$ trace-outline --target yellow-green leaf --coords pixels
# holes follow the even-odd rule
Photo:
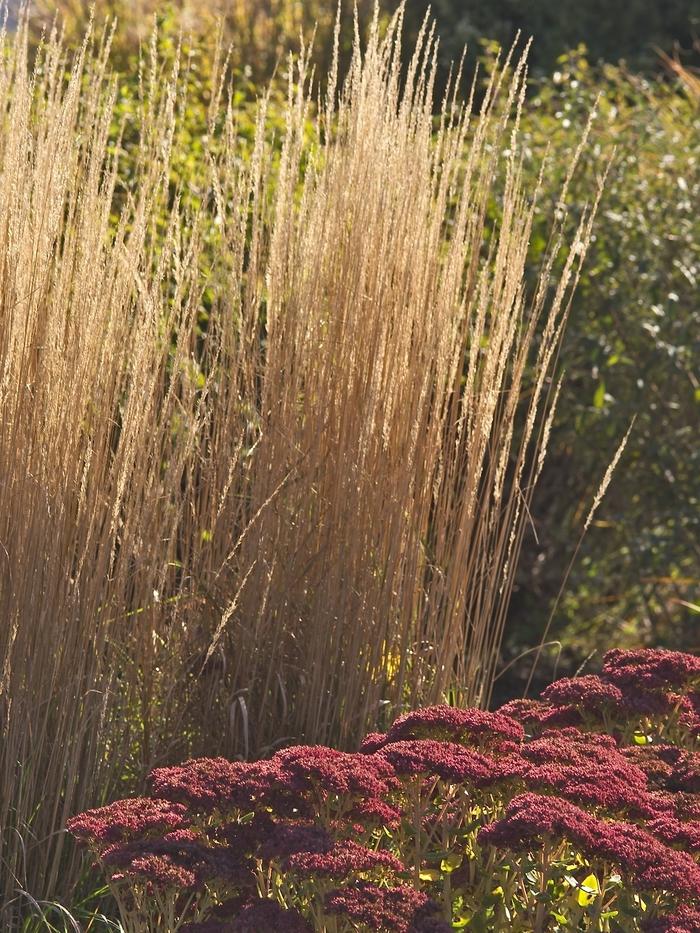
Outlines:
[[[440,865],[441,871],[448,874],[460,867],[463,861],[463,855],[451,854],[442,860]]]
[[[581,882],[578,897],[578,902],[579,906],[585,907],[590,905],[600,893],[600,885],[595,874],[590,874]]]
[[[600,409],[604,407],[606,391],[605,383],[601,381],[598,386],[594,394],[593,400],[593,404],[596,409]]]
[[[435,881],[440,880],[441,874],[438,870],[434,869],[427,869],[419,872],[419,877],[421,881]]]

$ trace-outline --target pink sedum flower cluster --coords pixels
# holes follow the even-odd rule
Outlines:
[[[517,851],[531,849],[533,841],[556,841],[565,839],[573,843],[577,849],[592,859],[611,862],[645,890],[660,890],[700,899],[700,867],[691,856],[666,846],[649,832],[636,825],[612,820],[603,820],[566,801],[558,800],[554,807],[552,797],[526,793],[516,797],[508,804],[504,817],[481,829],[479,839],[481,844]]]
[[[346,917],[370,930],[386,930],[387,918],[391,918],[392,929],[399,933],[451,933],[451,925],[435,917],[436,906],[426,894],[408,886],[382,887],[360,881],[330,893],[325,899],[324,905],[327,913]]]
[[[693,655],[662,649],[649,649],[629,650],[613,649],[605,655],[602,674],[607,681],[621,687],[631,687],[637,689],[653,689],[686,688],[700,685],[700,658]]]
[[[160,834],[190,826],[190,818],[186,806],[169,800],[146,798],[134,798],[119,801],[104,807],[91,810],[70,819],[67,824],[67,829],[78,839],[91,843],[123,842],[135,838],[142,838],[150,834]]]
[[[81,814],[68,822],[68,830],[92,851],[118,897],[127,898],[131,914],[169,897],[184,933],[227,933],[233,931],[307,933],[338,922],[338,929],[441,933],[466,926],[486,930],[604,929],[598,926],[577,926],[584,916],[626,916],[630,930],[673,933],[700,932],[700,659],[674,651],[609,651],[599,674],[558,680],[536,700],[514,700],[495,712],[435,706],[401,715],[384,733],[370,733],[356,754],[318,746],[292,746],[266,760],[248,763],[208,757],[153,771],[149,778],[151,796],[125,800]],[[598,887],[577,901],[575,887],[593,876]]]

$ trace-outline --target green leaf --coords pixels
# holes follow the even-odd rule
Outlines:
[[[593,404],[594,408],[599,409],[603,408],[605,403],[605,399],[606,391],[605,383],[601,381],[598,386],[594,394],[593,400]]]
[[[451,854],[442,859],[440,866],[442,872],[449,874],[461,866],[463,859],[463,855]]]
[[[577,900],[580,907],[586,907],[593,903],[593,902],[600,893],[600,884],[595,874],[590,874],[581,882]]]

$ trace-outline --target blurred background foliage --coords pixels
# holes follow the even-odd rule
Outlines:
[[[492,39],[505,46],[509,46],[518,30],[525,38],[533,36],[535,40],[529,59],[531,71],[537,75],[551,74],[561,54],[582,44],[589,49],[591,61],[618,62],[623,59],[633,71],[654,72],[658,67],[657,48],[665,50],[692,45],[700,18],[700,4],[695,0],[625,0],[621,2],[606,0],[491,0],[487,3],[470,0],[409,0],[408,6],[412,23],[420,20],[429,6],[437,21],[441,40],[443,64],[459,57],[465,44],[476,49],[483,38]]]
[[[466,74],[478,58],[487,70],[497,44],[510,46],[518,30],[535,37],[530,56],[531,84],[522,124],[533,188],[545,157],[541,211],[531,250],[533,281],[570,157],[597,102],[598,113],[570,199],[583,207],[612,158],[594,241],[572,309],[562,360],[566,379],[512,605],[504,652],[505,665],[538,641],[555,605],[550,638],[555,641],[540,674],[549,681],[553,666],[572,670],[605,646],[645,643],[700,650],[700,308],[697,301],[700,272],[700,98],[696,73],[700,4],[695,0],[630,0],[622,5],[595,0],[468,0],[437,0],[432,5],[441,38],[441,81],[465,42],[470,43]],[[333,1],[226,0],[97,0],[96,21],[117,16],[113,63],[119,73],[119,118],[125,128],[122,146],[128,188],[129,133],[153,25],[157,20],[161,61],[172,61],[182,34],[187,86],[171,192],[193,201],[208,195],[197,187],[205,137],[215,131],[206,116],[221,62],[216,55],[217,35],[230,50],[231,100],[242,142],[252,138],[255,100],[272,78],[271,107],[274,133],[276,104],[285,93],[286,54],[315,32],[314,57],[322,74],[331,62],[336,5]],[[557,597],[588,510],[617,445],[633,419],[637,418],[625,455],[594,524],[585,538],[559,602]],[[91,4],[82,0],[36,0],[32,8],[35,38],[57,12],[74,44],[82,37]],[[406,47],[419,28],[428,6],[421,0],[407,0]],[[501,683],[500,695],[515,693],[528,664],[515,663]],[[372,0],[357,0],[361,25],[371,16]],[[351,28],[341,36],[341,57],[352,44]],[[352,3],[342,0],[347,22],[352,22]]]
[[[575,205],[589,200],[593,180],[612,162],[591,248],[574,301],[561,359],[566,376],[548,462],[535,502],[534,517],[539,543],[531,536],[521,569],[521,584],[511,608],[510,647],[512,654],[535,641],[550,610],[606,465],[632,419],[636,419],[628,447],[595,523],[585,538],[556,615],[552,636],[561,640],[567,668],[611,644],[658,644],[700,650],[700,365],[700,307],[698,301],[700,270],[700,98],[690,82],[636,74],[616,64],[590,66],[584,47],[559,57],[552,76],[534,81],[522,128],[532,152],[532,183],[548,150],[550,162],[545,175],[546,194],[553,210],[565,156],[577,146],[585,120],[598,101],[598,115],[570,196]],[[544,222],[531,246],[534,260],[548,233]]]
[[[658,50],[690,49],[700,26],[700,2],[696,0],[628,0],[624,3],[611,3],[607,0],[492,0],[488,4],[474,0],[407,0],[405,17],[408,46],[430,9],[440,37],[440,57],[443,70],[460,57],[466,44],[471,62],[475,62],[484,38],[509,47],[517,33],[536,39],[529,57],[531,71],[538,76],[552,73],[561,54],[584,43],[593,62],[617,63],[622,60],[635,72],[653,73],[659,70]],[[58,11],[70,37],[80,36],[94,4],[98,20],[117,15],[120,25],[114,49],[117,61],[126,63],[135,45],[149,37],[154,14],[174,13],[185,32],[204,35],[214,30],[221,19],[234,48],[234,61],[247,67],[256,80],[266,80],[290,49],[297,49],[300,33],[308,39],[315,29],[316,60],[323,69],[330,60],[337,3],[333,0],[139,0],[32,0],[32,9],[39,20],[46,22]],[[361,22],[366,22],[374,7],[374,0],[339,0],[347,21],[351,22],[356,4]],[[379,3],[384,14],[393,12],[398,4],[395,0]]]

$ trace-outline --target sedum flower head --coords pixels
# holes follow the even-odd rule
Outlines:
[[[569,705],[588,711],[597,712],[603,709],[612,708],[620,705],[623,700],[623,692],[616,686],[595,675],[588,675],[574,678],[563,678],[550,685],[540,694],[543,700],[556,706]]]
[[[310,791],[326,796],[330,794],[363,797],[379,797],[387,793],[393,783],[394,773],[387,761],[380,757],[339,751],[323,746],[295,746],[276,753],[272,760],[277,769],[277,778],[280,786],[294,792],[303,794]]]
[[[658,648],[630,650],[614,649],[607,652],[604,657],[602,676],[608,681],[620,687],[655,689],[676,687],[681,688],[700,682],[700,658],[690,654]]]
[[[700,908],[688,905],[681,905],[670,913],[646,922],[641,926],[644,933],[696,933],[700,928]]]
[[[187,808],[181,804],[162,799],[144,798],[132,798],[117,801],[104,807],[89,810],[68,820],[67,827],[68,831],[79,840],[92,844],[101,843],[120,842],[153,834],[164,833],[187,827],[191,824]]]
[[[183,889],[201,888],[205,883],[217,880],[226,884],[234,884],[245,888],[253,885],[252,865],[240,853],[228,848],[206,846],[199,842],[164,839],[114,844],[103,852],[102,859],[113,880],[135,879],[144,880],[159,887],[173,887]]]
[[[451,782],[467,782],[477,785],[483,785],[491,779],[494,767],[493,762],[484,755],[452,742],[429,739],[398,741],[387,745],[380,754],[400,776],[410,776],[420,774],[433,774]]]
[[[411,739],[429,739],[476,744],[489,744],[496,740],[508,739],[519,743],[525,734],[521,723],[501,712],[490,712],[472,708],[464,709],[456,708],[445,705],[438,705],[409,712],[395,721],[384,737],[384,745]],[[380,736],[373,736],[373,744],[378,745]]]
[[[567,801],[530,793],[516,796],[507,806],[505,816],[479,831],[478,838],[481,845],[490,845],[515,851],[527,851],[540,846],[544,838],[566,839],[577,847],[590,859],[599,859],[612,863],[636,882],[642,889],[661,890],[696,898],[700,897],[700,867],[691,856],[668,847],[642,828],[632,824],[601,820]]]
[[[383,887],[364,881],[358,881],[333,891],[326,896],[324,904],[326,913],[346,917],[355,924],[361,924],[374,931],[391,931],[391,933],[429,933],[449,933],[450,925],[444,925],[442,929],[425,925],[433,918],[438,909],[426,894],[408,886]]]
[[[336,843],[329,852],[300,852],[293,854],[286,859],[286,867],[300,874],[312,874],[340,879],[357,872],[368,872],[378,869],[386,869],[402,873],[407,869],[397,858],[388,852],[370,849],[351,840],[347,840]]]
[[[533,731],[546,728],[579,726],[584,722],[580,711],[574,706],[554,706],[541,700],[527,699],[517,699],[509,702],[500,707],[500,712],[516,720]]]
[[[232,805],[235,800],[235,788],[252,766],[238,762],[231,762],[221,757],[192,759],[179,766],[154,769],[149,776],[149,785],[155,795],[169,800],[178,801],[200,810],[207,811],[227,805]]]
[[[243,900],[237,899],[228,903],[228,910],[212,912],[230,916],[230,919],[211,918],[203,921],[185,924],[180,929],[182,933],[312,933],[312,927],[296,909],[285,909],[272,899],[256,898]]]
[[[681,847],[684,851],[700,853],[700,820],[682,820],[668,814],[664,814],[649,821],[646,825],[646,829],[661,841],[668,845]]]

